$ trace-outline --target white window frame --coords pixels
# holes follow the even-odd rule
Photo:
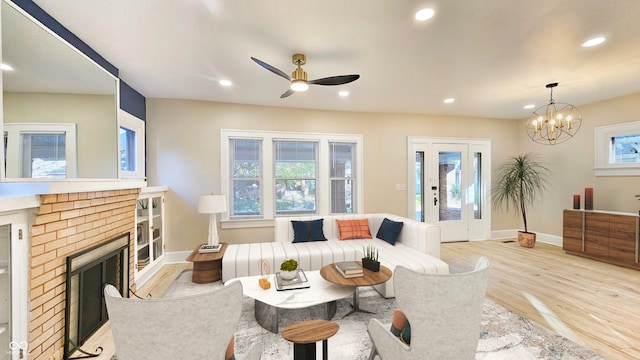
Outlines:
[[[612,155],[611,140],[613,137],[629,135],[640,134],[640,121],[634,122],[595,127],[595,163],[594,172],[595,176],[640,176],[640,163],[634,163],[616,164],[612,162]]]
[[[355,176],[356,186],[354,213],[364,211],[364,197],[363,193],[364,185],[364,140],[362,134],[344,134],[264,131],[246,130],[220,129],[221,178],[221,192],[226,195],[231,191],[230,144],[230,139],[240,139],[245,138],[262,140],[262,178],[261,182],[262,198],[262,216],[258,219],[254,218],[230,217],[231,210],[221,214],[222,228],[256,227],[267,226],[273,222],[275,216],[275,187],[273,141],[278,140],[305,141],[318,141],[318,169],[316,191],[316,215],[330,215],[330,173],[329,142],[337,142],[354,143],[356,147],[356,172]],[[227,208],[230,209],[230,194],[227,198]],[[307,213],[299,216],[308,216]]]
[[[27,181],[32,180],[29,178],[21,178],[22,157],[21,134],[46,133],[56,133],[65,132],[65,146],[66,178],[64,180],[77,177],[77,144],[76,123],[4,123],[4,130],[7,134],[7,148],[6,171],[6,179],[19,178],[23,181]],[[35,181],[40,181],[43,179],[33,179]]]
[[[125,111],[119,110],[118,143],[118,153],[120,149],[120,140],[119,131],[121,127],[133,131],[135,134],[136,139],[135,148],[135,171],[128,171],[120,169],[120,157],[118,154],[118,165],[119,177],[122,179],[139,179],[144,180],[146,175],[145,168],[145,146],[146,142],[145,133],[145,121],[139,119]]]

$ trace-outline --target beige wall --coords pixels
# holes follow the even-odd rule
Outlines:
[[[34,93],[3,93],[3,115],[5,123],[77,123],[78,178],[111,179],[117,178],[118,163],[117,150],[116,104],[114,96],[98,95],[66,94]]]
[[[514,153],[518,140],[511,135],[520,129],[518,121],[456,117],[344,112],[276,108],[195,101],[147,99],[147,131],[148,181],[150,185],[168,185],[170,190],[166,201],[167,223],[167,251],[190,250],[199,243],[206,241],[208,216],[196,212],[198,198],[201,194],[220,191],[220,162],[219,135],[220,129],[239,129],[362,134],[364,138],[365,204],[364,212],[388,212],[407,216],[407,191],[395,191],[395,184],[407,184],[407,136],[492,138],[494,163],[505,153]],[[273,240],[273,228],[224,230],[220,234],[222,240],[233,243]],[[493,219],[494,224],[507,223],[507,228],[515,228],[515,220],[505,215]]]

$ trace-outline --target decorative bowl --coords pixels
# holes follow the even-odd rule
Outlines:
[[[282,279],[288,280],[292,280],[297,274],[297,270],[292,270],[294,271],[280,271],[280,275]]]

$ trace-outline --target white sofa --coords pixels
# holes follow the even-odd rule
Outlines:
[[[398,264],[418,272],[444,274],[449,273],[448,265],[439,258],[441,239],[439,227],[390,214],[378,213],[374,214],[358,214],[326,216],[275,218],[275,241],[249,244],[229,244],[222,260],[222,282],[238,277],[260,275],[259,261],[265,258],[270,264],[273,272],[277,271],[280,264],[285,258],[295,258],[299,263],[299,267],[305,270],[318,270],[327,264],[348,260],[360,260],[363,255],[363,248],[368,245],[374,245],[379,251],[379,262],[393,271]],[[323,231],[327,241],[292,243],[294,233],[291,220],[303,221],[319,219],[323,218]],[[335,220],[350,220],[367,218],[372,239],[361,239],[339,240],[339,229]],[[392,245],[375,237],[384,218],[404,223],[396,243]],[[388,282],[374,286],[383,297],[394,297],[393,276]]]

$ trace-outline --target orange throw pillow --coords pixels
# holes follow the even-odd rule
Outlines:
[[[336,220],[339,228],[339,240],[354,239],[359,239],[372,238],[369,228],[367,219],[360,219],[356,220]]]

